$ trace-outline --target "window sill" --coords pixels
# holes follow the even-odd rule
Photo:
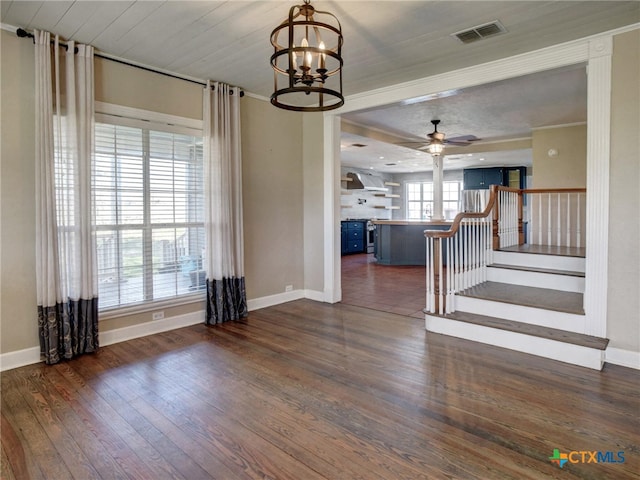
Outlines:
[[[204,290],[196,293],[182,296],[169,298],[122,307],[114,307],[102,310],[99,310],[99,321],[123,317],[148,312],[157,311],[158,309],[185,305],[197,303],[204,301],[206,296]]]

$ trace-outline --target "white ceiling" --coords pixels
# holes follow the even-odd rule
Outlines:
[[[432,169],[431,155],[415,149],[399,147],[398,143],[426,140],[427,133],[433,131],[432,118],[441,120],[438,130],[445,133],[447,138],[472,135],[479,139],[464,147],[445,146],[444,169],[457,169],[478,166],[503,166],[507,165],[530,166],[532,162],[530,143],[532,130],[568,125],[585,123],[587,118],[587,79],[584,65],[539,73],[456,91],[445,92],[432,98],[410,99],[402,103],[345,114],[341,141],[342,161],[344,166],[371,169],[387,173],[419,172]]]
[[[385,1],[315,1],[311,2],[317,9],[331,11],[341,21],[344,37],[344,95],[351,95],[542,48],[640,22],[640,1],[630,1]],[[254,95],[269,97],[273,89],[273,75],[269,62],[272,49],[269,39],[271,30],[286,18],[289,7],[302,1],[273,0],[269,1],[156,1],[150,0],[126,1],[22,1],[0,0],[0,18],[4,26],[44,29],[68,39],[91,44],[100,52],[197,79],[212,79],[235,85]],[[401,106],[390,106],[382,111],[347,114],[348,121],[415,140],[430,131],[430,119],[437,117],[443,121],[439,129],[449,136],[473,134],[485,140],[530,135],[531,129],[556,124],[584,121],[583,70],[557,73],[566,76],[560,81],[538,77],[523,90],[521,86],[480,87],[443,98]],[[456,32],[499,19],[508,33],[465,45],[451,35]],[[367,138],[370,150],[381,149],[366,158],[413,155]],[[359,143],[356,137],[346,133],[342,143]]]

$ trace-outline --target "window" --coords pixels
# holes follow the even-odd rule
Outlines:
[[[198,136],[120,124],[96,123],[94,181],[99,298],[100,310],[107,309],[188,294],[204,289],[203,253],[204,247],[204,205],[202,137]]]
[[[434,210],[434,200],[433,184],[425,182],[411,182],[406,184],[407,188],[407,219],[427,220],[432,217]],[[460,210],[460,182],[453,181],[443,182],[443,210],[444,218],[451,221]]]

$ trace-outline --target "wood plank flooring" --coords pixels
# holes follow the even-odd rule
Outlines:
[[[213,327],[198,325],[104,347],[99,352],[53,366],[34,365],[1,373],[2,479],[278,479],[310,480],[393,479],[637,479],[640,466],[640,372],[607,364],[600,372],[459,339],[426,333],[423,320],[342,304],[331,305],[301,300],[252,312],[246,320]],[[624,452],[624,464],[569,463],[561,469],[549,462],[555,448],[561,452],[582,451]]]
[[[355,254],[341,257],[342,291],[342,303],[351,305],[362,306],[377,310],[424,319],[423,310],[426,304],[426,270],[424,266],[394,266],[377,264],[373,254]]]

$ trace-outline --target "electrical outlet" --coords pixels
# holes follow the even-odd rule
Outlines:
[[[285,292],[291,292],[293,289],[293,285],[286,285],[285,288]]]
[[[155,320],[159,320],[164,318],[164,312],[162,311],[158,311],[160,312],[154,312],[152,315],[152,319]]]

